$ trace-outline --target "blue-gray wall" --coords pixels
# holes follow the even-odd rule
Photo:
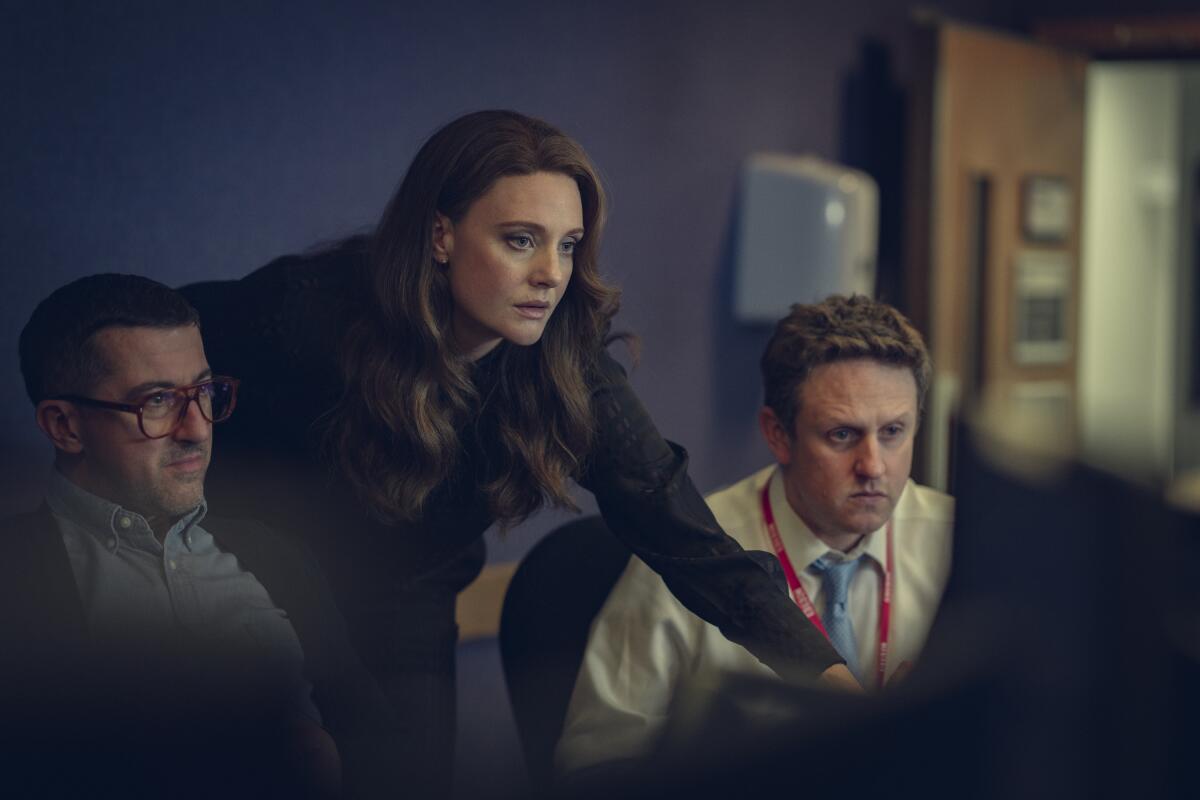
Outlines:
[[[705,490],[735,479],[767,461],[753,419],[758,403],[756,363],[766,331],[740,328],[727,320],[726,255],[738,165],[753,150],[784,150],[839,157],[842,90],[868,36],[889,49],[898,81],[910,73],[906,1],[850,0],[843,2],[555,2],[325,3],[267,0],[254,3],[8,3],[0,29],[0,97],[3,103],[0,238],[4,243],[0,317],[0,445],[10,454],[33,450],[36,466],[6,478],[10,485],[40,483],[50,453],[34,430],[17,371],[16,337],[36,301],[69,279],[97,271],[138,271],[171,284],[242,275],[271,258],[372,225],[420,142],[437,126],[464,111],[507,106],[548,118],[581,140],[600,166],[613,198],[603,268],[625,291],[619,326],[639,333],[645,346],[634,383],[664,433],[690,447],[695,480]],[[969,19],[999,20],[989,0],[947,0],[942,6]]]

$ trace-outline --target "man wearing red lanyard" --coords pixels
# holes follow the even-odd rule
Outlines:
[[[834,296],[817,305],[797,305],[777,326],[761,361],[766,399],[758,421],[776,463],[706,498],[721,526],[745,547],[774,553],[782,564],[792,597],[829,638],[867,690],[878,689],[917,657],[933,620],[949,570],[954,501],[950,497],[909,480],[914,442],[930,373],[929,357],[921,336],[897,310],[867,298]],[[724,671],[774,675],[756,659],[681,606],[654,573],[634,558],[621,577],[593,625],[557,753],[559,769],[569,771],[646,754],[663,727],[674,692],[682,684],[715,684]]]

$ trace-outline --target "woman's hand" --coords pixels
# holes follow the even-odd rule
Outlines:
[[[845,664],[839,663],[828,668],[819,676],[819,680],[825,687],[840,691],[862,694],[864,690]]]

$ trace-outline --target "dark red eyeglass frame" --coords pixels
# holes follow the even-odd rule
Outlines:
[[[53,399],[64,400],[87,406],[136,414],[139,430],[148,439],[164,438],[171,435],[179,428],[186,416],[191,404],[194,400],[204,419],[213,424],[228,419],[236,406],[237,392],[240,383],[239,379],[226,376],[214,376],[203,381],[188,386],[163,388],[147,393],[138,404],[121,403],[67,394],[57,396]],[[152,436],[144,429],[143,410],[150,397],[168,392],[185,395],[186,401],[181,404],[179,412],[174,422],[165,433]],[[230,387],[229,405],[224,415],[217,419],[211,419],[199,402],[199,394],[202,387],[223,383]]]

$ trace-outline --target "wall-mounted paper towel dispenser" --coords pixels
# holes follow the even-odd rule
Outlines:
[[[874,294],[878,229],[878,190],[875,182],[868,174],[813,157],[758,153],[750,157],[742,170],[735,254],[734,318],[747,323],[773,323],[787,313],[792,303],[816,302],[833,293]]]

